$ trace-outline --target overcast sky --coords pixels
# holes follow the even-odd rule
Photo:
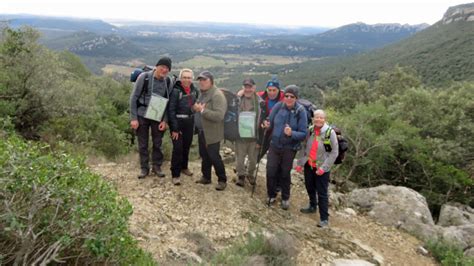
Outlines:
[[[211,22],[231,22],[255,24],[301,26],[312,26],[335,27],[356,22],[364,22],[369,24],[382,23],[405,23],[412,24],[427,23],[432,24],[441,19],[448,7],[469,2],[453,0],[410,0],[347,1],[293,0],[270,0],[210,1],[134,0],[45,0],[0,0],[0,13],[16,14],[21,13],[40,15],[108,19],[144,20],[153,21],[188,21]]]

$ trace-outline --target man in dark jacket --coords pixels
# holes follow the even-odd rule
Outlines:
[[[285,98],[283,102],[278,103],[274,106],[270,116],[269,121],[264,122],[265,126],[271,130],[271,139],[270,146],[267,157],[267,182],[268,206],[276,201],[276,181],[279,179],[282,191],[281,197],[282,197],[281,207],[286,211],[289,207],[291,177],[290,173],[293,165],[293,161],[297,151],[300,147],[301,142],[305,139],[307,132],[307,117],[305,107],[296,102],[300,91],[296,85],[290,85],[285,88]]]
[[[180,71],[179,79],[175,84],[170,96],[169,109],[169,113],[168,117],[173,145],[171,164],[172,181],[174,185],[180,185],[180,174],[182,173],[188,176],[192,176],[194,174],[188,169],[189,153],[193,138],[194,132],[194,121],[192,108],[196,101],[199,95],[198,91],[194,86],[192,82],[193,78],[193,71],[189,69],[184,69]]]
[[[172,81],[167,75],[171,69],[171,59],[167,57],[162,57],[158,62],[152,71],[142,73],[137,79],[132,93],[130,97],[130,125],[132,129],[136,130],[138,141],[141,171],[137,178],[145,178],[149,173],[149,159],[148,142],[151,128],[151,132],[153,145],[152,160],[152,170],[157,176],[161,177],[165,176],[161,169],[163,158],[163,154],[161,150],[162,138],[167,126],[167,116],[166,111],[161,122],[145,118],[147,108],[153,95],[158,95],[165,98],[169,98],[170,91],[173,86]]]

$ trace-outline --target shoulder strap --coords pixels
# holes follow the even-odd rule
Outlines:
[[[147,72],[144,73],[145,77],[141,92],[139,98],[144,97],[145,97],[146,93],[146,92],[148,89],[149,80],[149,76]]]

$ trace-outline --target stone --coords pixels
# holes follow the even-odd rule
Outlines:
[[[441,226],[457,226],[470,224],[474,224],[474,210],[468,206],[460,204],[444,204],[441,208],[439,219],[437,224]]]
[[[427,240],[431,239],[438,234],[435,226],[425,198],[417,192],[409,188],[385,185],[382,185],[377,187],[353,190],[347,197],[347,203],[350,207],[354,207],[367,212],[368,216],[383,225],[392,226],[402,229],[422,239]]]
[[[344,213],[349,215],[351,216],[355,216],[358,214],[351,208],[345,208],[344,211]]]
[[[474,223],[469,225],[442,227],[441,230],[441,238],[447,242],[457,245],[464,250],[465,249],[470,247],[474,247]]]
[[[336,259],[329,265],[334,266],[373,266],[376,264],[373,264],[364,260],[356,259]]]
[[[474,258],[474,247],[470,247],[472,248],[468,249],[464,252],[464,256],[466,257],[470,257]]]

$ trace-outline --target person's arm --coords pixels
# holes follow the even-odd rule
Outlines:
[[[280,102],[279,102],[273,106],[272,112],[270,112],[270,116],[269,119],[270,125],[268,129],[266,130],[272,130],[274,126],[274,120],[276,115],[282,107],[281,108],[282,103]]]
[[[338,143],[337,136],[334,130],[330,129],[327,130],[331,130],[330,137],[331,149],[331,153],[330,151],[329,155],[323,163],[321,167],[320,168],[325,172],[331,171],[330,170],[338,156],[339,151],[339,147]]]
[[[221,122],[223,121],[225,116],[225,112],[227,111],[227,104],[226,99],[224,95],[216,92],[212,97],[213,107],[213,109],[208,108],[207,104],[201,114],[203,118],[216,122]]]
[[[299,112],[298,113],[298,121],[297,130],[292,130],[291,139],[297,141],[304,141],[307,135],[307,120],[306,109],[305,111],[304,107],[299,107],[303,109]]]
[[[138,110],[137,101],[142,93],[144,83],[146,75],[146,73],[141,73],[143,74],[140,74],[135,83],[134,88],[131,94],[130,99],[130,120],[137,120],[138,112]]]
[[[178,125],[178,121],[176,116],[179,103],[179,90],[177,89],[173,89],[170,95],[168,113],[168,118],[170,129],[173,132],[178,132],[179,130]]]

